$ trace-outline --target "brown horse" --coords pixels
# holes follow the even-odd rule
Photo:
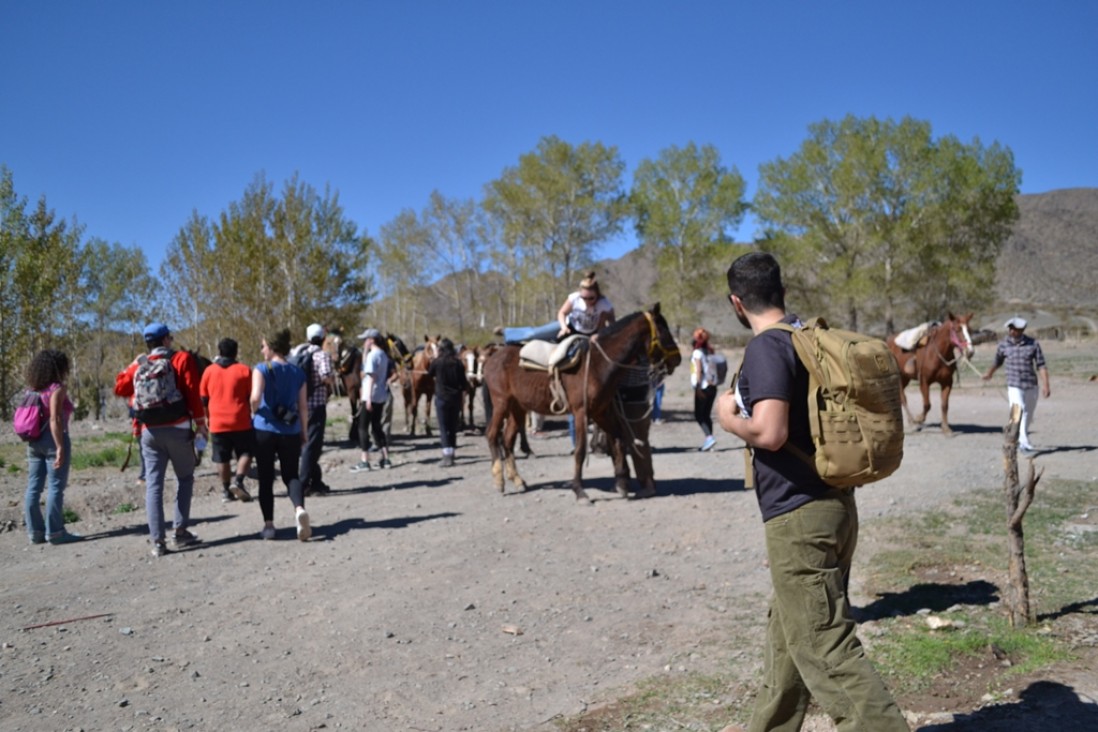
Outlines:
[[[336,396],[346,395],[349,401],[351,418],[347,440],[353,443],[358,439],[355,418],[357,414],[361,384],[362,351],[357,347],[346,342],[339,330],[333,329],[325,340],[323,348],[330,356],[336,372]]]
[[[587,451],[587,424],[590,419],[609,431],[614,426],[608,410],[627,369],[634,368],[644,353],[653,367],[666,369],[669,375],[681,361],[681,355],[657,304],[650,311],[634,313],[602,329],[589,342],[587,353],[576,367],[558,375],[568,409],[574,414],[576,439],[572,488],[577,500],[588,501],[582,485],[582,467]],[[519,364],[519,347],[508,345],[498,349],[485,363],[484,378],[491,395],[494,410],[485,434],[492,454],[493,479],[498,490],[504,492],[504,472],[521,493],[527,485],[518,474],[513,451],[516,437],[528,411],[553,414],[555,401],[553,379],[548,372],[525,370]],[[623,473],[615,464],[615,474],[620,481]],[[500,433],[506,420],[506,430],[501,441]]]
[[[959,357],[954,351],[958,349],[965,358],[971,357],[974,349],[969,327],[973,313],[958,317],[949,312],[945,322],[933,325],[914,351],[906,351],[896,344],[894,334],[888,337],[887,342],[900,367],[901,373],[901,401],[909,422],[921,431],[930,410],[930,385],[937,383],[941,390],[941,419],[942,431],[947,435],[953,434],[948,422],[948,402]],[[914,418],[908,407],[904,387],[914,379],[918,380],[923,403],[922,414]]]
[[[421,397],[425,397],[424,431],[427,436],[431,436],[430,418],[435,386],[433,378],[427,371],[430,363],[438,357],[438,344],[440,336],[433,338],[426,336],[423,347],[417,349],[412,358],[412,364],[408,381],[408,389],[405,393],[405,410],[406,422],[409,426],[409,435],[414,436],[418,414],[418,404]]]

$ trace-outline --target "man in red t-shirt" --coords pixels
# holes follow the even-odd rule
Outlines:
[[[211,435],[211,459],[217,466],[222,485],[222,501],[227,502],[234,500],[250,501],[251,497],[243,483],[254,452],[255,440],[249,403],[251,388],[251,368],[237,361],[238,343],[232,338],[222,338],[218,344],[219,355],[204,372],[201,379],[199,393],[209,415],[209,427]],[[236,459],[235,479],[230,488],[231,464],[235,453]]]

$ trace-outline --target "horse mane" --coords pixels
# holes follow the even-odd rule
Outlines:
[[[615,321],[605,326],[600,332],[600,337],[610,337],[625,329],[634,320],[645,315],[644,311],[638,311]]]

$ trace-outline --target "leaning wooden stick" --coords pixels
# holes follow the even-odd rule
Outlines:
[[[102,618],[112,616],[114,613],[102,613],[104,614],[99,614],[62,620],[58,620],[40,624],[23,627],[22,630],[24,631],[76,622]]]

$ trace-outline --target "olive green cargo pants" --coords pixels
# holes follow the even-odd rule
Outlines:
[[[764,523],[774,593],[769,612],[764,677],[748,732],[797,732],[801,727],[811,697],[833,718],[840,732],[909,732],[909,726],[866,655],[857,635],[847,596],[847,583],[858,534],[858,517],[853,491],[836,491]]]

